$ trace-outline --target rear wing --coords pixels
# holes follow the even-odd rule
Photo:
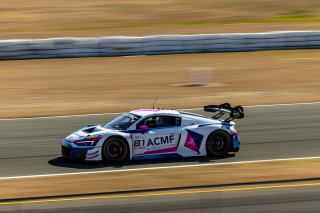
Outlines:
[[[229,122],[235,119],[240,119],[244,118],[244,111],[242,106],[237,106],[233,107],[228,103],[223,103],[225,104],[217,105],[210,105],[204,106],[204,111],[208,112],[212,112],[216,113],[211,117],[214,119],[218,119],[224,115],[228,113],[229,117],[223,121],[228,122]]]

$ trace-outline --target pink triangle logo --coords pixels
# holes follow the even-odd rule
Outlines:
[[[199,148],[196,144],[194,140],[190,134],[191,133],[187,133],[187,136],[184,146],[198,153],[199,155],[200,151],[199,153]]]

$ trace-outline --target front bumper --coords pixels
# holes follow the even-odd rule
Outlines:
[[[69,158],[74,160],[93,161],[101,160],[101,152],[100,154],[101,148],[99,147],[84,146],[82,147],[75,147],[70,144],[66,143],[62,143],[61,148],[61,153],[63,157]]]

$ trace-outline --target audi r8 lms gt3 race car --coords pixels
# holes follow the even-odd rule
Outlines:
[[[212,155],[217,156],[221,156],[231,152],[238,152],[240,143],[233,119],[240,119],[244,117],[243,108],[240,106],[232,107],[228,103],[220,105],[211,105],[203,107],[205,111],[214,113],[212,117],[207,117],[200,115],[182,111],[162,109],[141,109],[132,111],[121,115],[105,125],[92,125],[84,127],[65,138],[62,143],[62,155],[67,158],[80,159],[87,161],[97,161],[104,160],[110,162],[119,162],[128,159],[153,159]],[[223,120],[219,120],[225,113],[229,117]]]

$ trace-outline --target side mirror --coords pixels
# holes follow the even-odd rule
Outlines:
[[[150,128],[146,125],[142,125],[138,128],[145,131],[143,132],[145,132]]]

